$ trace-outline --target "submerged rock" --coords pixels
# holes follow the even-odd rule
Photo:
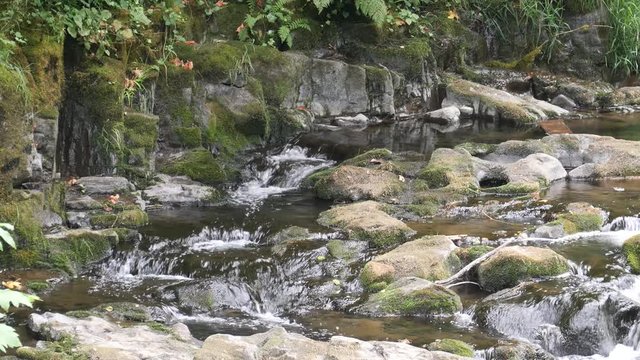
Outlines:
[[[361,275],[361,281],[365,287],[375,286],[380,288],[380,283],[396,280],[405,277],[417,277],[433,281],[447,278],[460,267],[460,260],[455,254],[456,246],[445,236],[426,236],[419,239],[404,243],[388,253],[378,256],[366,264]]]
[[[320,214],[318,221],[321,225],[339,229],[345,232],[350,239],[369,241],[373,246],[383,247],[397,244],[406,241],[417,233],[399,220],[394,218],[383,211],[385,205],[372,201],[367,201],[343,206],[337,206]]]
[[[550,249],[541,248],[526,246],[509,246],[498,250],[490,257],[479,265],[478,270],[478,274],[479,282],[482,288],[488,291],[495,291],[514,286],[522,281],[536,277],[553,276],[561,274],[568,271],[569,267],[566,259]]]
[[[372,341],[368,342],[347,337],[339,336],[334,336],[327,342],[312,340],[302,335],[288,332],[281,327],[275,327],[267,332],[245,337],[220,334],[212,335],[205,340],[202,347],[195,356],[195,360],[231,360],[242,359],[251,360],[283,358],[302,360],[328,359],[339,360],[403,360],[407,359],[422,360],[449,360],[464,359],[462,357],[438,351],[430,351],[399,342]]]
[[[64,315],[47,312],[43,314],[32,314],[29,319],[29,328],[36,333],[52,341],[61,340],[65,337],[71,337],[76,344],[74,346],[76,354],[83,354],[89,358],[96,359],[177,359],[192,359],[198,349],[197,341],[191,337],[186,341],[180,340],[172,334],[171,329],[163,327],[160,330],[157,326],[153,328],[147,325],[136,325],[128,327],[122,327],[104,319],[92,316],[81,319],[69,317]],[[17,351],[26,355],[33,353],[38,354],[38,350],[31,348],[21,348]],[[180,337],[184,338],[186,334],[182,333]]]
[[[394,282],[382,291],[371,295],[367,301],[356,309],[356,312],[366,314],[373,316],[387,316],[391,315],[404,316],[431,316],[445,314],[452,314],[463,309],[459,296],[454,292],[442,286],[438,285],[426,280],[414,277],[405,277]]]
[[[321,178],[316,181],[314,188],[318,196],[323,199],[356,201],[361,200],[376,200],[397,194],[403,189],[403,183],[396,174],[387,171],[371,169],[347,165],[338,167]]]

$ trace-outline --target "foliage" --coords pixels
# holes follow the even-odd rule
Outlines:
[[[294,31],[302,29],[310,31],[310,26],[306,20],[299,18],[294,18],[295,12],[288,6],[293,0],[248,0],[249,12],[246,16],[244,22],[239,26],[237,31],[240,40],[244,41],[251,40],[260,45],[268,45],[280,48],[291,47],[293,42],[292,35]]]
[[[36,296],[27,294],[14,290],[8,289],[0,289],[0,308],[2,312],[0,312],[0,320],[6,318],[6,314],[11,307],[16,307],[23,306],[32,307],[33,302],[40,299]],[[20,341],[14,329],[8,325],[0,324],[0,352],[5,352],[7,348],[17,347],[21,345]],[[3,241],[10,246],[15,249],[16,245],[12,235],[8,232],[14,230],[14,227],[10,224],[4,223],[0,223],[0,247],[0,252],[2,249],[2,243]]]
[[[609,12],[609,21],[612,28],[610,32],[608,58],[608,65],[613,69],[622,71],[626,73],[640,73],[640,3],[636,0],[606,0],[605,4]]]

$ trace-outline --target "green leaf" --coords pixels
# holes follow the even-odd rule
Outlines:
[[[133,32],[130,28],[126,28],[118,32],[118,33],[123,39],[128,40],[133,38],[134,36]]]
[[[19,347],[22,345],[19,339],[18,335],[12,327],[0,323],[0,352],[5,352],[7,348],[12,348]]]
[[[15,249],[16,247],[15,241],[14,240],[12,236],[9,232],[2,228],[0,228],[0,238],[10,246]],[[2,250],[1,243],[0,244],[0,250]]]
[[[3,228],[10,231],[14,231],[15,229],[15,228],[12,224],[6,223],[0,223],[0,228]]]
[[[26,306],[31,308],[34,301],[40,300],[38,296],[26,294],[18,291],[3,289],[0,292],[0,307],[6,312],[12,306],[17,307],[22,306]]]

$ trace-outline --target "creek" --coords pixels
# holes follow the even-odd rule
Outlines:
[[[640,277],[630,273],[623,260],[621,242],[632,234],[640,232],[640,180],[587,182],[556,182],[541,195],[550,207],[575,201],[585,201],[609,211],[609,223],[599,232],[578,234],[549,243],[550,247],[571,261],[571,271],[558,277],[528,283],[494,294],[484,293],[472,284],[454,288],[463,299],[464,310],[454,316],[425,319],[396,317],[376,318],[355,315],[349,310],[362,301],[363,293],[358,278],[360,268],[377,252],[356,243],[350,245],[357,255],[348,263],[330,258],[327,243],[341,235],[316,224],[317,215],[330,207],[331,203],[317,199],[300,185],[309,174],[371,148],[385,147],[393,151],[415,151],[426,159],[434,149],[471,141],[496,143],[512,139],[540,138],[545,134],[531,130],[497,126],[477,120],[464,123],[460,129],[450,130],[419,122],[378,125],[363,129],[324,129],[306,134],[282,148],[264,150],[245,167],[243,183],[233,190],[226,203],[215,207],[151,210],[149,225],[141,229],[137,241],[119,245],[109,257],[91,266],[79,277],[59,284],[44,294],[36,310],[61,312],[86,309],[108,302],[131,301],[150,306],[159,320],[184,322],[196,337],[202,339],[214,333],[251,334],[264,331],[277,324],[317,339],[324,339],[337,334],[368,340],[409,340],[413,345],[422,346],[442,337],[459,339],[476,346],[476,358],[491,359],[493,346],[505,338],[521,339],[538,344],[556,356],[568,359],[640,359]],[[515,214],[505,220],[458,216],[439,217],[409,224],[418,234],[467,235],[499,242],[539,223],[538,215],[520,218]],[[566,121],[574,131],[639,140],[640,115],[606,114]],[[308,240],[281,244],[273,236],[291,225],[309,229]]]

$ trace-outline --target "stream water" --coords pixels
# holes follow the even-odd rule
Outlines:
[[[510,128],[500,128],[476,120],[453,132],[418,122],[353,129],[323,130],[305,135],[295,144],[271,151],[249,163],[244,175],[245,181],[232,193],[230,202],[219,207],[155,211],[150,213],[150,224],[144,228],[138,241],[121,245],[105,260],[93,265],[80,277],[58,285],[44,295],[37,311],[65,311],[89,308],[110,301],[134,301],[153,307],[155,316],[162,320],[176,320],[186,323],[196,337],[203,339],[214,333],[250,334],[263,331],[276,324],[321,340],[337,334],[365,339],[392,340],[407,339],[417,347],[442,338],[460,339],[476,346],[478,358],[492,359],[491,347],[504,338],[521,339],[538,344],[553,354],[566,359],[640,359],[640,277],[629,273],[621,253],[621,242],[632,234],[640,232],[640,180],[588,183],[558,182],[543,195],[552,204],[585,201],[610,211],[611,222],[599,232],[569,237],[548,245],[572,261],[571,271],[557,278],[522,284],[516,288],[489,295],[472,286],[455,288],[463,300],[464,311],[454,316],[431,319],[391,318],[369,318],[352,314],[349,310],[360,301],[362,292],[356,277],[364,262],[375,254],[358,243],[349,243],[358,255],[350,262],[330,260],[326,243],[339,235],[315,223],[319,213],[329,208],[330,204],[299,188],[300,182],[311,173],[369,148],[386,147],[394,151],[416,151],[428,156],[433,149],[466,141],[499,142],[515,138],[542,137],[541,133]],[[533,221],[521,221],[509,224],[499,221],[448,217],[433,219],[426,223],[409,223],[420,234],[465,234],[497,240],[527,228]],[[568,124],[577,131],[640,139],[640,116],[608,115],[604,117],[573,120]],[[273,235],[290,226],[309,228],[309,240],[283,245],[274,242]],[[623,187],[625,192],[615,192],[613,187]]]

